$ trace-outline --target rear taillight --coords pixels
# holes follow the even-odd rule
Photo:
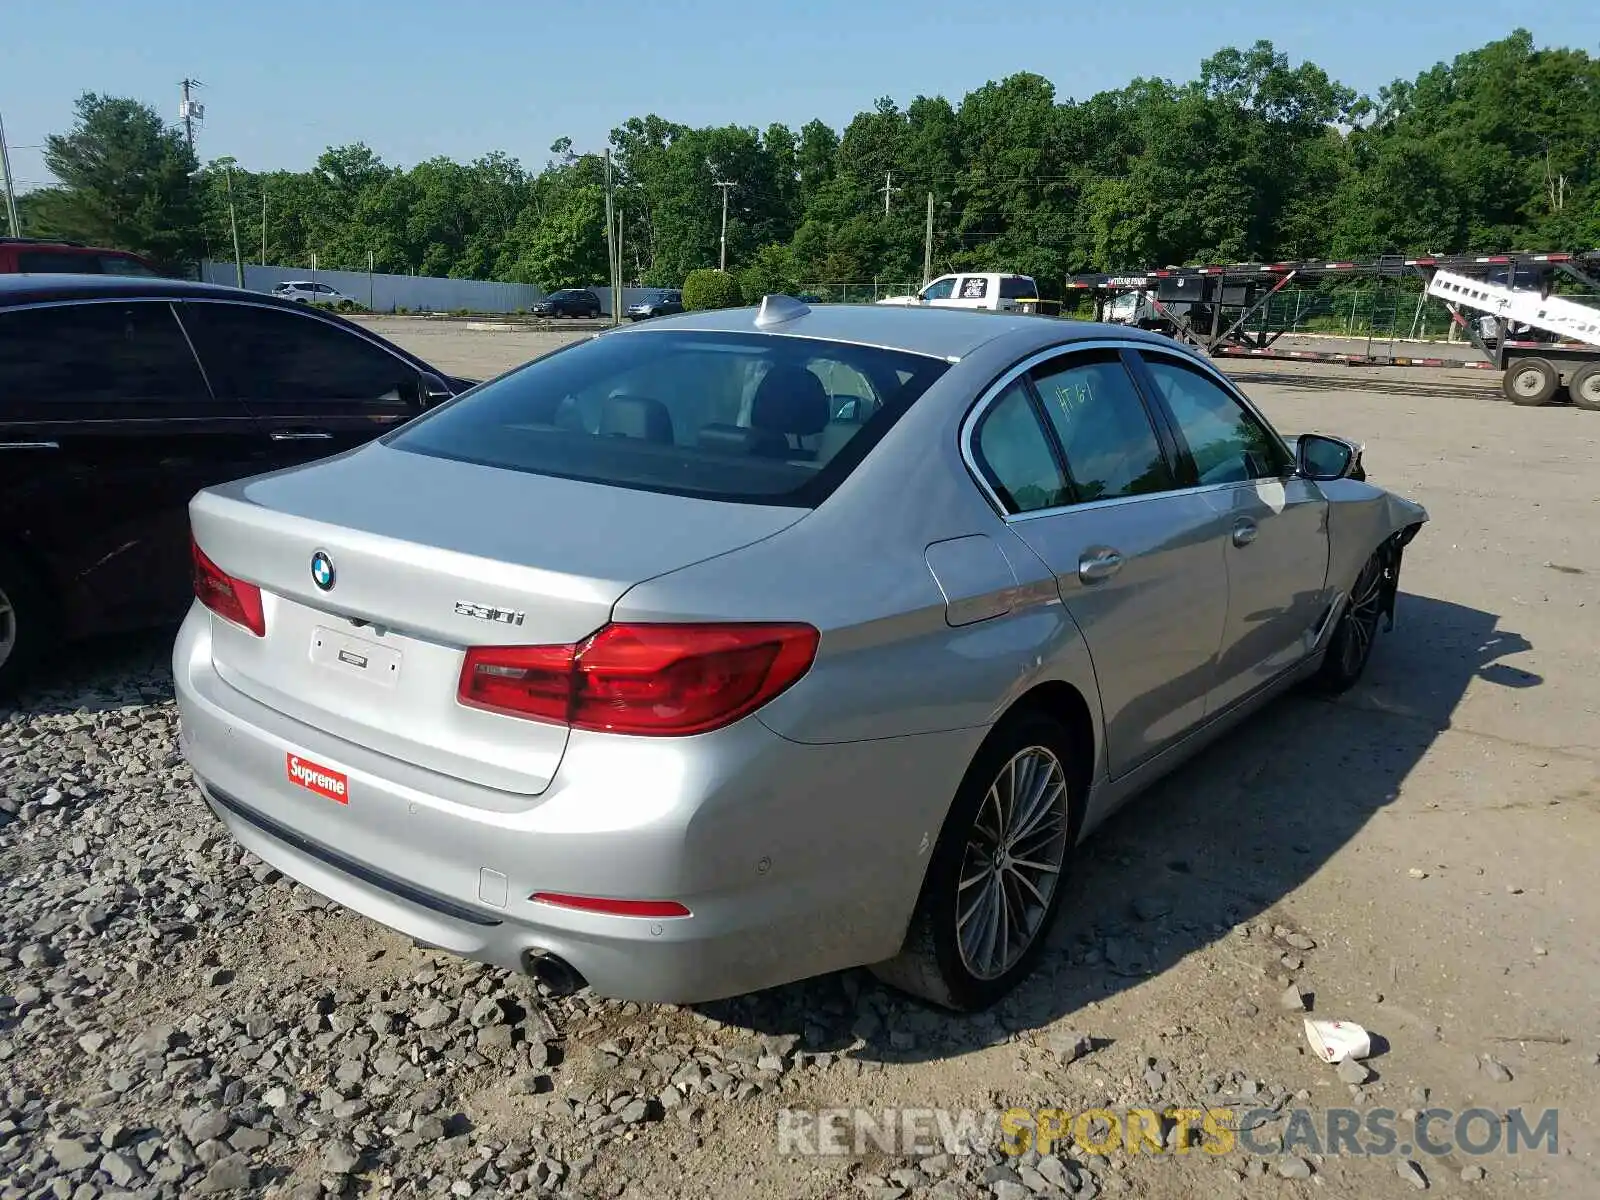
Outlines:
[[[264,637],[266,632],[261,591],[258,586],[232,577],[221,570],[201,549],[191,535],[192,582],[195,597],[212,612],[260,637]]]
[[[580,729],[644,735],[685,735],[705,732],[733,723],[773,699],[804,675],[814,659],[819,639],[817,629],[801,624],[609,624],[578,645],[470,648],[466,654],[457,695],[463,704],[527,718],[567,724]]]

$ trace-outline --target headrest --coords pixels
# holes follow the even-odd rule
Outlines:
[[[760,457],[786,457],[793,453],[785,437],[780,432],[749,428],[731,424],[710,424],[701,427],[697,438],[699,447],[719,453]]]
[[[760,382],[752,404],[751,427],[790,435],[809,436],[819,433],[828,425],[831,415],[831,406],[827,392],[816,375],[804,368],[789,366],[773,367]]]
[[[625,394],[608,397],[602,407],[598,431],[600,435],[635,438],[657,443],[674,443],[674,431],[670,412],[662,401],[647,397]]]

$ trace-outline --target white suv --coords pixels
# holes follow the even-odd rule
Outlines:
[[[877,302],[888,305],[949,307],[1003,311],[1034,311],[1039,299],[1037,286],[1032,278],[1024,275],[1000,273],[965,273],[942,276],[929,283],[916,295],[889,297]]]
[[[304,303],[337,304],[349,298],[328,285],[310,281],[285,281],[274,286],[271,294],[277,297]]]

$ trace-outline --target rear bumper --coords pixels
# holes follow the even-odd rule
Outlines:
[[[981,731],[833,746],[802,746],[779,738],[754,718],[697,738],[661,739],[574,735],[552,785],[538,798],[508,798],[439,774],[418,788],[416,770],[284,716],[233,690],[210,665],[210,617],[199,609],[186,620],[173,654],[182,746],[212,810],[238,842],[306,887],[419,941],[511,969],[521,969],[528,951],[551,953],[571,964],[602,996],[683,1004],[738,994],[894,955],[920,886],[929,846]],[[623,917],[560,908],[528,899],[535,891],[681,902],[693,915],[666,919]],[[338,803],[290,782],[285,763],[290,753],[348,777],[347,803]]]

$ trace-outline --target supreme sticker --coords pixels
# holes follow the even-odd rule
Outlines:
[[[314,793],[342,804],[348,803],[348,779],[346,775],[303,759],[290,752],[287,756],[287,773],[290,781]]]

